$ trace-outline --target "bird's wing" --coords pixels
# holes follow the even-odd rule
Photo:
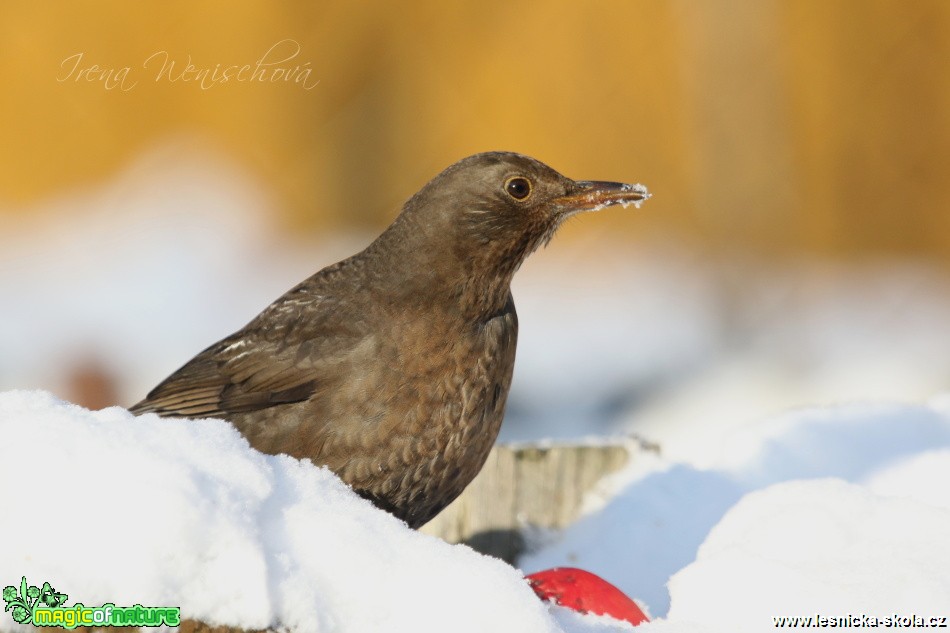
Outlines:
[[[359,322],[345,318],[345,311],[335,310],[325,302],[293,300],[289,293],[240,331],[207,348],[162,382],[130,410],[135,413],[153,412],[170,417],[226,417],[231,413],[245,412],[305,400],[322,390],[332,388],[342,377],[342,367],[354,352],[366,347],[367,337],[359,332]]]

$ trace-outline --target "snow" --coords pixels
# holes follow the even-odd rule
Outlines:
[[[767,631],[774,616],[867,614],[882,618],[893,615],[950,616],[950,548],[946,548],[946,537],[950,532],[950,509],[930,506],[902,497],[881,497],[860,486],[836,478],[785,482],[748,494],[725,515],[701,545],[695,561],[669,580],[673,601],[668,617],[671,622],[699,621],[722,623],[725,631]],[[944,465],[943,476],[950,475],[950,466]]]
[[[627,201],[621,202],[621,206],[625,209],[632,204],[636,209],[640,209],[643,203],[654,196],[650,194],[646,186],[639,183],[635,184],[625,184],[621,187],[621,191],[631,191],[636,192],[642,195],[642,199],[635,201]]]
[[[950,508],[950,486],[938,484],[942,481],[947,481],[947,466],[950,462],[950,449],[938,449],[930,451],[926,451],[898,460],[894,464],[877,471],[866,480],[867,487],[878,494],[904,497],[939,507]]]
[[[40,391],[0,392],[0,469],[6,512],[0,514],[0,565],[13,584],[21,574],[70,594],[72,602],[181,606],[184,617],[254,629],[281,624],[298,631],[622,631],[631,627],[608,618],[581,615],[538,601],[517,570],[502,562],[416,532],[355,495],[330,472],[286,456],[267,456],[254,451],[228,423],[215,420],[162,420],[151,414],[136,418],[119,406],[92,412]],[[525,571],[569,564],[593,571],[645,603],[659,619],[636,630],[670,632],[769,630],[774,616],[950,616],[950,548],[945,547],[950,528],[950,413],[945,396],[924,405],[854,405],[798,411],[766,422],[736,445],[740,459],[732,455],[707,469],[644,452],[588,502],[588,514],[564,532],[557,542],[519,561]],[[0,630],[19,630],[4,613]]]
[[[871,614],[882,617],[902,615],[950,616],[950,549],[945,546],[950,523],[950,414],[945,396],[925,405],[858,404],[801,410],[751,425],[722,445],[733,446],[698,465],[659,456],[638,455],[630,469],[605,482],[599,498],[589,500],[587,515],[563,532],[557,541],[518,562],[526,572],[569,563],[599,574],[629,594],[644,600],[662,620],[642,628],[646,631],[758,631],[770,629],[772,616]]]
[[[624,631],[628,625],[566,615],[538,600],[518,571],[500,561],[416,532],[354,494],[329,471],[286,456],[266,456],[254,451],[228,423],[215,420],[162,420],[151,413],[137,418],[118,406],[93,412],[58,400],[46,392],[10,391],[0,395],[0,481],[4,482],[4,512],[0,514],[0,584],[16,584],[23,574],[32,582],[48,582],[71,597],[68,603],[167,606],[181,606],[183,617],[253,629],[281,624],[297,631],[572,631]],[[0,630],[17,630],[8,612],[0,616]]]

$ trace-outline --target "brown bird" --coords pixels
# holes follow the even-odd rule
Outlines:
[[[490,152],[467,157],[444,170],[407,201],[397,219],[362,252],[322,270],[287,292],[239,331],[207,348],[161,383],[131,411],[173,417],[215,417],[230,420],[258,451],[273,454],[284,453],[328,466],[358,493],[415,527],[422,526],[458,496],[481,469],[500,429],[513,371],[518,325],[509,282],[528,254],[549,241],[566,217],[616,204],[638,204],[650,196],[641,185],[573,181],[536,160],[516,153]]]

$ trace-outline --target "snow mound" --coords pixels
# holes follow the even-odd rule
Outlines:
[[[903,459],[871,476],[867,482],[868,487],[878,494],[910,498],[950,510],[950,486],[945,485],[950,479],[950,449],[938,449],[921,453],[912,457]]]
[[[297,631],[501,631],[536,632],[628,630],[629,626],[596,618],[566,616],[538,600],[518,571],[500,561],[416,532],[357,496],[333,474],[306,461],[257,453],[228,423],[217,420],[166,420],[152,414],[136,417],[118,406],[93,412],[58,400],[46,392],[0,392],[0,481],[4,481],[4,512],[0,513],[0,585],[16,585],[24,574],[32,583],[47,582],[70,597],[67,604],[180,606],[182,617],[252,629],[281,625]],[[0,614],[0,630],[33,630],[14,623],[9,613]]]
[[[696,561],[672,577],[670,586],[673,599],[668,618],[673,622],[720,622],[722,630],[755,632],[772,629],[774,618],[819,616],[863,621],[864,615],[879,620],[916,616],[925,618],[950,616],[950,550],[945,545],[950,529],[950,511],[903,498],[877,496],[861,486],[834,479],[786,482],[747,495],[720,521],[700,548]]]
[[[950,523],[950,403],[945,396],[925,405],[862,404],[801,410],[733,430],[699,462],[638,455],[629,468],[603,483],[599,499],[588,499],[587,514],[540,550],[520,559],[520,566],[528,572],[561,565],[575,565],[599,575],[645,603],[664,621],[651,623],[644,631],[771,630],[771,616],[868,614],[950,616],[950,549],[945,545]]]
[[[632,630],[611,618],[585,616],[538,601],[518,571],[499,561],[419,533],[355,495],[333,474],[302,460],[256,453],[229,424],[216,420],[164,420],[151,415],[136,417],[117,407],[94,412],[57,400],[46,392],[0,392],[0,468],[6,509],[0,516],[0,585],[17,584],[23,575],[69,594],[69,603],[180,606],[183,617],[247,628],[282,626],[295,631],[505,631],[581,633]],[[527,570],[570,564],[595,572],[646,604],[662,618],[635,629],[647,633],[772,631],[780,618],[827,618],[802,627],[830,626],[933,627],[950,614],[950,495],[950,399],[943,397],[925,405],[856,405],[800,411],[767,421],[733,437],[732,447],[710,467],[644,454],[602,489],[603,499],[590,502],[587,516],[563,532],[562,539],[522,561]],[[28,630],[3,613],[0,631]]]

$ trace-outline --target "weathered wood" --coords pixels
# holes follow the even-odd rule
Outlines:
[[[421,530],[452,543],[465,543],[477,550],[513,562],[525,549],[524,531],[534,529],[553,529],[565,527],[578,517],[583,498],[603,477],[617,471],[627,464],[636,446],[632,443],[619,443],[582,445],[560,444],[495,446],[481,472],[460,497]]]

